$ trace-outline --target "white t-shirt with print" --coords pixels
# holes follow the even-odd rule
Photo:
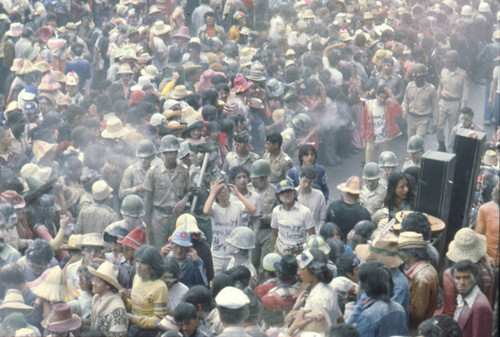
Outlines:
[[[212,224],[212,255],[216,257],[227,257],[227,245],[226,240],[233,229],[242,225],[242,218],[245,213],[245,205],[240,201],[230,201],[229,207],[224,208],[215,203],[212,208],[212,214],[211,218]]]

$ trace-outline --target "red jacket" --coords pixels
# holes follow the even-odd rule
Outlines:
[[[493,320],[493,312],[486,296],[481,292],[479,292],[471,308],[465,307],[462,310],[457,320],[458,325],[463,329],[463,337],[482,337],[491,336]]]
[[[384,109],[385,114],[386,130],[386,135],[388,139],[390,139],[400,134],[401,131],[397,122],[395,118],[402,115],[402,109],[400,105],[395,101],[389,99],[386,101],[386,105]],[[376,104],[376,99],[366,102],[362,113],[361,126],[361,137],[371,142],[373,141],[373,126],[372,109],[374,104]]]

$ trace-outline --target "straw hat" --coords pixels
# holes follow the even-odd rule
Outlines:
[[[19,37],[22,33],[23,29],[23,25],[21,23],[15,22],[16,23],[11,23],[10,26],[9,30],[6,33],[7,36],[14,37]]]
[[[264,70],[264,66],[258,61],[256,61],[252,63],[250,72],[247,78],[252,81],[265,81],[267,78]]]
[[[34,307],[25,304],[25,302],[23,296],[19,290],[15,289],[9,289],[6,293],[2,303],[0,306],[0,310],[5,309],[25,310],[30,311],[34,309]]]
[[[275,109],[277,110],[273,111],[272,116],[273,121],[276,122],[281,119],[284,115],[285,113],[285,109]]]
[[[11,67],[10,66],[10,71],[18,73],[17,72],[19,71],[20,67],[20,62],[23,60],[19,58],[15,58],[13,61],[13,63]]]
[[[100,180],[95,182],[92,186],[92,193],[93,199],[99,201],[109,199],[112,197],[113,188],[111,188],[104,180]]]
[[[61,245],[60,249],[63,250],[79,250],[81,245],[83,234],[73,234],[71,235],[70,235],[67,243]]]
[[[385,263],[390,269],[399,267],[400,265],[404,263],[404,260],[398,252],[398,238],[391,233],[383,233],[367,244],[360,244],[356,246],[355,252],[358,259],[366,261],[376,260]]]
[[[133,74],[133,72],[129,64],[128,63],[124,63],[120,65],[117,73],[118,75],[125,74]]]
[[[82,242],[78,245],[81,247],[104,247],[104,243],[103,238],[101,233],[86,233],[88,234],[83,234],[81,241]]]
[[[159,8],[155,5],[152,5],[149,10],[148,15],[153,15],[151,14],[159,13],[161,12]]]
[[[110,119],[106,122],[106,128],[101,134],[102,137],[108,139],[115,139],[123,137],[127,132],[123,127],[121,120],[115,117]]]
[[[235,78],[233,84],[234,84],[232,89],[229,91],[237,93],[242,93],[249,89],[249,88],[253,86],[254,83],[250,81],[246,81],[245,77],[239,76]]]
[[[78,297],[78,293],[76,289],[68,284],[64,275],[60,267],[57,265],[42,273],[40,277],[33,281],[28,283],[28,286],[35,295],[43,299],[54,302],[68,302]]]
[[[39,61],[33,64],[35,70],[39,71],[43,74],[44,74],[50,71],[50,66],[47,61]]]
[[[202,68],[202,66],[194,63],[192,62],[188,62],[182,65],[185,73],[191,73],[197,71]]]
[[[193,93],[185,88],[187,87],[183,85],[177,85],[171,93],[169,93],[169,98],[176,99],[174,100],[179,100],[183,99],[187,96]]]
[[[498,164],[498,161],[497,156],[495,151],[491,150],[487,150],[484,156],[483,157],[483,164],[491,166],[494,166]]]
[[[409,231],[410,232],[405,232],[401,233],[398,239],[398,246],[400,250],[403,249],[417,249],[426,248],[428,244],[428,241],[424,241],[423,239],[423,235],[420,233],[413,232]]]
[[[317,17],[314,14],[312,9],[306,9],[304,12],[303,17],[302,15],[303,19],[314,19]]]
[[[30,177],[34,178],[43,182],[47,181],[50,176],[53,170],[49,167],[40,167],[37,165],[33,163],[28,163],[23,166],[20,171],[20,174],[23,179]]]
[[[31,61],[27,60],[21,60],[19,63],[19,69],[17,73],[19,75],[24,75],[33,72],[35,69],[32,64]]]
[[[67,42],[65,39],[50,39],[47,44],[50,50],[56,53],[60,51],[66,46]]]
[[[167,124],[167,128],[171,130],[181,130],[185,129],[186,125],[184,124],[182,124],[177,121],[171,121]]]
[[[25,207],[26,203],[23,197],[16,192],[12,190],[6,190],[0,194],[0,196],[4,199],[14,207],[14,209],[21,209]]]
[[[351,176],[346,182],[338,185],[337,188],[338,189],[343,192],[354,194],[360,194],[361,192],[361,181],[359,177],[355,176]]]
[[[153,26],[150,30],[150,32],[157,36],[163,35],[169,33],[171,29],[172,28],[168,25],[164,25],[166,24],[162,21],[159,20],[155,22]]]
[[[146,244],[146,232],[141,228],[135,228],[127,234],[126,237],[117,240],[117,242],[121,244],[132,248],[136,250],[137,249],[141,246],[145,244]]]
[[[153,65],[149,65],[142,69],[141,71],[141,75],[145,76],[152,80],[153,79],[159,74],[158,69]]]
[[[192,108],[191,106],[188,106],[182,109],[181,122],[182,123],[187,124],[188,121],[201,117],[201,113],[200,113]]]
[[[97,270],[92,267],[88,267],[89,272],[93,275],[100,278],[114,287],[118,290],[122,289],[122,287],[117,280],[118,272],[118,267],[109,261],[105,261],[99,266]]]
[[[38,163],[47,155],[56,151],[59,144],[55,143],[49,143],[44,141],[38,140],[37,140],[33,142],[33,151],[35,158],[36,162]]]
[[[123,54],[119,57],[121,61],[122,60],[129,60],[138,61],[137,55],[133,48],[129,48],[127,49],[121,49],[123,50]],[[116,54],[115,57],[117,57]]]
[[[40,84],[37,88],[41,91],[46,91],[51,92],[59,90],[61,88],[61,84],[57,82],[51,74],[46,74],[42,79]]]
[[[37,337],[38,335],[32,329],[26,328],[16,329],[14,337]]]
[[[484,235],[478,234],[473,230],[469,228],[463,228],[456,232],[453,242],[452,240],[450,243],[446,255],[448,259],[455,263],[466,259],[470,260],[474,263],[477,263],[480,259],[486,255],[487,247],[486,242],[486,238]]]
[[[78,329],[81,325],[81,319],[77,315],[72,313],[70,306],[66,303],[58,303],[53,305],[52,310],[47,318],[41,322],[41,326],[52,332],[65,332],[74,330]]]
[[[433,232],[437,232],[442,231],[445,227],[445,222],[440,219],[436,217],[429,215],[425,213],[421,213],[426,216],[428,220],[431,225],[431,231]],[[400,231],[401,229],[401,224],[405,216],[409,214],[414,213],[414,211],[400,211],[395,214],[395,218],[398,223],[393,226],[394,231]]]

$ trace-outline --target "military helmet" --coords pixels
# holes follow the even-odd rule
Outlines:
[[[378,166],[381,167],[395,167],[398,165],[398,161],[396,155],[391,151],[384,151],[379,155],[378,162]]]
[[[415,64],[412,71],[412,75],[416,77],[419,76],[423,76],[427,74],[427,70],[425,65],[421,63],[416,63],[418,64]]]
[[[263,159],[259,159],[254,162],[251,167],[251,173],[250,178],[254,178],[265,177],[271,175],[271,167],[269,163],[265,160]]]
[[[490,8],[489,4],[485,1],[481,1],[478,7],[478,12],[483,13],[488,13],[490,12]]]
[[[424,140],[421,136],[417,135],[413,135],[415,136],[410,137],[407,143],[407,151],[408,153],[412,153],[423,152],[424,150]]]
[[[152,156],[156,153],[155,144],[154,146],[153,142],[148,139],[143,139],[137,144],[136,151],[136,157],[140,158],[144,158]]]
[[[166,135],[161,139],[160,146],[160,151],[163,152],[174,152],[179,150],[180,146],[178,139],[175,136],[171,135]]]
[[[247,227],[241,226],[233,229],[230,234],[226,241],[228,243],[237,248],[242,249],[251,249],[255,248],[255,236],[252,230]]]
[[[461,14],[462,16],[466,16],[468,17],[473,16],[474,12],[472,7],[469,5],[464,5],[461,10]]]
[[[294,128],[300,131],[307,132],[310,128],[312,124],[311,117],[304,113],[300,113],[292,117],[292,124]]]
[[[363,169],[363,179],[370,180],[374,180],[379,179],[380,175],[380,169],[376,162],[370,162],[365,165]]]
[[[448,50],[445,55],[444,60],[444,61],[453,62],[458,62],[459,58],[459,55],[457,51],[452,49],[453,50]]]
[[[128,195],[123,199],[121,209],[120,211],[122,215],[133,217],[140,217],[144,216],[145,213],[144,208],[144,203],[142,199],[136,195],[132,194]]]

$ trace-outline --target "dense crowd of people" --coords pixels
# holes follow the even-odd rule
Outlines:
[[[1,0],[0,5],[0,311],[0,336],[212,337],[317,336],[332,337],[439,336],[474,337],[498,336],[500,112],[500,10],[496,1],[444,0],[440,1],[284,0],[95,0]],[[415,211],[418,175],[427,140],[435,137],[440,152],[453,152],[457,135],[466,128],[472,138],[485,128],[495,128],[484,149],[468,227],[459,229],[447,247],[442,244],[447,225],[440,219]],[[326,167],[341,166],[344,159],[364,151],[363,168],[337,187],[342,196],[334,201],[329,189]],[[484,111],[474,111],[468,106],[470,82],[484,85]],[[393,151],[394,141],[405,139],[410,160],[401,162]],[[473,123],[478,112],[485,125]]]

